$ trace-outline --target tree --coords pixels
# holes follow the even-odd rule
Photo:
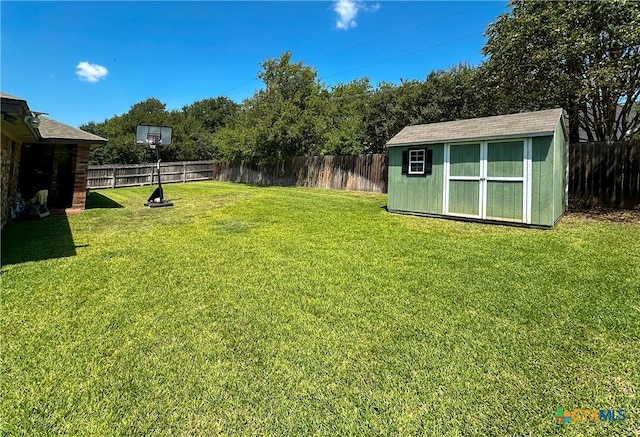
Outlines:
[[[166,125],[173,127],[172,138],[172,146],[162,150],[162,159],[166,161],[179,161],[202,160],[217,159],[219,155],[218,151],[213,142],[213,135],[200,120],[196,119],[193,115],[187,114],[182,111],[169,111]]]
[[[112,163],[110,155],[110,149],[107,145],[97,148],[91,150],[90,152],[89,165],[98,165]],[[80,129],[85,131],[108,139],[106,135],[104,130],[104,126],[105,122],[97,123],[99,122],[91,121],[90,122],[83,124],[79,126]]]
[[[216,98],[207,98],[182,107],[182,111],[185,115],[193,117],[196,120],[209,132],[213,133],[230,122],[238,113],[240,105],[225,97],[218,97]]]
[[[325,155],[356,155],[364,152],[364,127],[363,120],[366,104],[372,92],[368,78],[354,80],[346,84],[340,84],[332,88],[328,94],[326,104],[326,110],[321,116],[326,130],[325,135],[326,140],[319,153]]]
[[[166,104],[155,98],[150,98],[133,105],[127,113],[113,117],[105,121],[102,128],[104,135],[109,141],[104,151],[112,162],[130,164],[135,164],[145,162],[150,162],[155,160],[155,156],[148,146],[135,144],[135,136],[136,126],[144,124],[149,125],[168,125],[168,114],[166,110]],[[167,159],[164,155],[162,159]]]
[[[386,142],[404,127],[400,111],[398,107],[398,100],[399,88],[397,85],[383,82],[379,84],[375,90],[368,99],[363,117],[364,145],[366,153],[380,153],[384,152]]]
[[[368,100],[363,120],[364,137],[363,142],[367,151],[379,153],[383,152],[386,142],[404,127],[410,125],[439,122],[490,115],[492,111],[479,70],[466,64],[461,64],[446,70],[431,71],[424,81],[402,81],[399,86],[386,83],[381,84]]]
[[[633,140],[640,140],[640,126],[636,126],[635,131],[631,129],[630,130],[630,134]],[[634,106],[634,111],[636,115],[640,112],[640,103],[636,103],[635,108]]]
[[[135,144],[135,132],[136,126],[141,124],[158,125],[167,125],[169,118],[169,114],[166,110],[166,105],[157,99],[150,98],[133,105],[127,113],[110,118],[100,123],[92,122],[82,125],[81,129],[94,133],[108,139],[108,144],[92,151],[90,155],[90,163],[95,164],[122,163],[138,163],[154,161],[155,156],[148,146]]]
[[[222,157],[221,151],[215,146],[213,133],[228,123],[236,117],[238,105],[226,98],[221,97],[214,99],[205,99],[183,107],[181,111],[177,110],[167,111],[164,103],[155,98],[146,99],[133,105],[127,113],[115,116],[100,123],[92,122],[81,125],[82,129],[109,139],[106,145],[91,151],[90,164],[129,163],[153,162],[156,158],[153,151],[147,145],[137,145],[134,141],[136,126],[144,124],[149,125],[169,126],[173,127],[172,146],[163,149],[161,157],[164,161],[181,160],[197,160],[218,159]]]
[[[543,109],[561,106],[567,110],[569,117],[570,142],[578,142],[580,128],[591,141],[610,141],[622,139],[628,131],[635,131],[640,124],[640,115],[632,115],[632,109],[640,95],[640,2],[606,0],[595,2],[561,1],[553,2],[533,2],[525,0],[511,0],[511,12],[500,15],[494,23],[490,24],[487,32],[488,40],[482,52],[490,57],[482,67],[489,82],[496,107],[510,111]]]
[[[235,122],[215,135],[216,146],[228,157],[248,159],[283,158],[318,153],[325,140],[323,126],[321,122],[326,100],[325,92],[318,80],[316,71],[300,62],[291,63],[291,52],[286,52],[276,59],[269,59],[263,62],[258,76],[265,83],[265,89],[256,91],[252,97],[243,102],[242,109]]]
[[[318,151],[323,140],[317,121],[322,112],[322,101],[321,92],[323,88],[317,78],[316,70],[299,62],[291,63],[292,53],[286,52],[276,59],[268,59],[261,64],[262,69],[258,75],[265,85],[265,90],[258,92],[254,98],[256,103],[254,110],[257,116],[258,137],[256,142],[257,156],[278,158],[314,154]]]

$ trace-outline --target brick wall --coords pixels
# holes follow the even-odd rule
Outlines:
[[[1,195],[0,199],[1,219],[1,224],[4,225],[10,217],[10,207],[17,189],[18,174],[20,159],[21,144],[15,141],[3,133],[0,134],[1,140],[1,148],[0,152],[1,170],[0,169],[1,176],[0,187]]]
[[[73,156],[72,168],[75,168],[75,179],[72,206],[73,209],[84,209],[86,202],[87,179],[90,145],[78,145],[77,151],[74,157]]]

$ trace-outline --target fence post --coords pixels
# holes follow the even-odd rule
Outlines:
[[[184,162],[182,163],[183,169],[182,182],[185,183],[186,183],[186,163]]]
[[[117,169],[114,165],[112,169],[113,171],[112,188],[116,189],[116,175]]]

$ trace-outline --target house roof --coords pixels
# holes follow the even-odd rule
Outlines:
[[[14,138],[22,142],[30,142],[39,139],[39,134],[36,128],[29,123],[23,123],[24,118],[33,115],[27,104],[26,100],[14,96],[0,91],[0,102],[2,117],[0,123],[3,132],[11,132]]]
[[[3,98],[9,99],[11,100],[22,101],[26,102],[24,99],[17,97],[14,96],[1,91],[0,92],[0,97]]]
[[[44,143],[67,144],[81,144],[102,145],[106,144],[108,140],[99,136],[65,124],[37,113],[33,113],[29,108],[26,100],[14,96],[0,91],[0,96],[2,103],[2,113],[12,117],[7,122],[3,114],[2,128],[12,132],[22,143]],[[36,126],[22,121],[24,117],[32,117],[37,115],[40,120],[40,124]]]
[[[618,138],[623,138],[628,139],[632,138],[639,129],[638,127],[634,130],[630,129],[626,132],[624,132],[622,126],[618,125],[616,130],[616,134]],[[579,142],[589,142],[589,137],[582,124],[585,120],[581,120],[579,128]],[[595,124],[591,111],[587,110],[584,114],[587,123],[591,125]],[[623,108],[623,105],[617,103],[616,108],[616,120],[620,119]],[[634,105],[630,110],[628,116],[628,120],[632,120],[636,116],[637,112]]]
[[[552,135],[560,121],[567,135],[563,117],[563,108],[556,109],[479,118],[427,124],[407,126],[387,142],[387,147],[403,146],[416,144],[429,144],[449,142],[474,141],[484,140]]]
[[[50,142],[54,142],[58,143],[63,142],[74,143],[72,144],[82,143],[103,144],[107,142],[108,140],[99,136],[82,130],[65,124],[44,116],[40,116],[41,123],[38,129],[43,140]]]

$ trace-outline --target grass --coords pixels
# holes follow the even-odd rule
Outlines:
[[[94,207],[79,215],[11,224],[3,230],[1,315],[1,431],[3,435],[578,435],[640,435],[640,226],[566,217],[551,231],[485,225],[387,214],[385,195],[298,188],[261,187],[216,183],[192,183],[164,187],[174,208],[144,209],[149,187],[92,192],[88,205]],[[557,409],[625,409],[625,421],[558,424],[553,418]]]

